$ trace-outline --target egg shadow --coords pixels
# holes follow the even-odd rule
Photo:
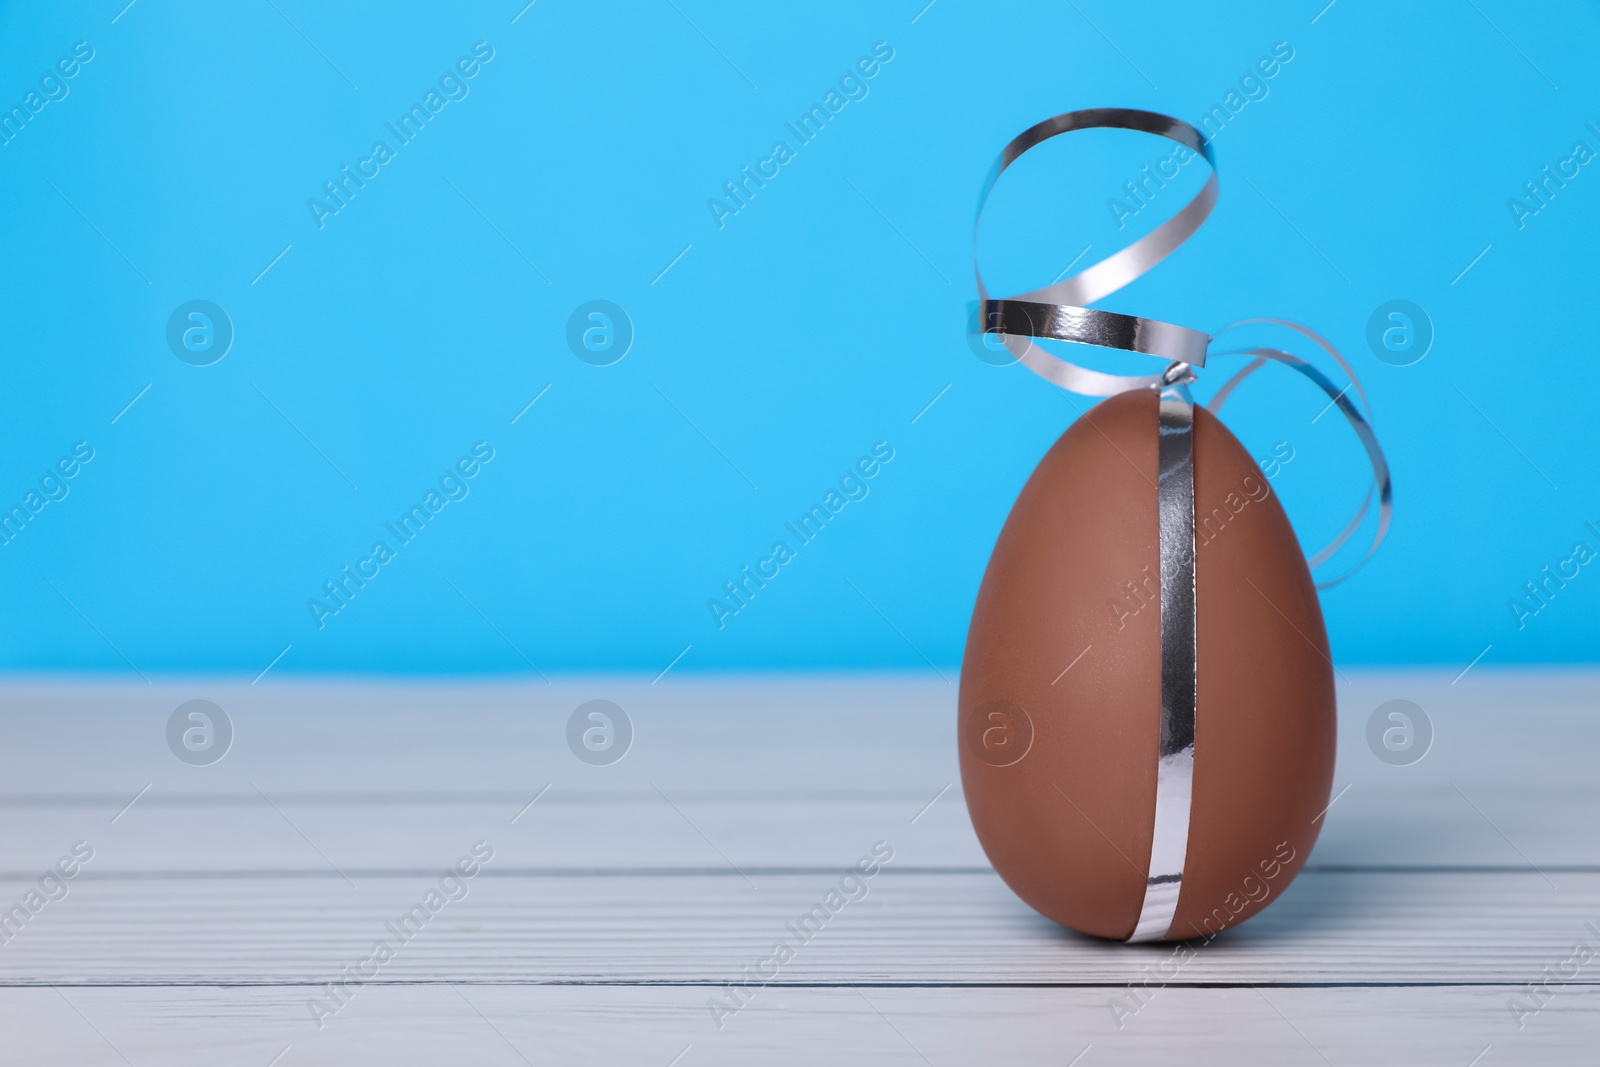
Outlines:
[[[1396,871],[1355,866],[1318,867],[1313,859],[1264,909],[1242,923],[1232,926],[1209,938],[1204,935],[1178,941],[1132,944],[1082,933],[1061,925],[1018,902],[1027,911],[1026,932],[1040,939],[1055,941],[1080,951],[1100,947],[1109,952],[1130,954],[1129,958],[1169,954],[1177,943],[1205,949],[1207,954],[1230,954],[1230,947],[1234,950],[1290,945],[1335,938],[1373,929],[1375,918],[1395,912],[1401,906],[1402,888],[1388,876],[1413,875],[1415,870]]]

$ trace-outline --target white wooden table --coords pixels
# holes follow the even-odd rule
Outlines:
[[[655,1067],[761,1063],[1052,1064],[1593,1063],[1600,1059],[1600,961],[1567,964],[1580,940],[1600,951],[1600,796],[1600,674],[1495,674],[1477,667],[1453,686],[1449,675],[1355,673],[1342,686],[1338,796],[1307,870],[1265,914],[1205,947],[1164,987],[1157,976],[1172,947],[1110,945],[1065,932],[1024,907],[990,871],[965,814],[956,767],[953,688],[937,677],[703,680],[586,679],[534,684],[7,683],[0,767],[0,909],[25,904],[0,952],[0,1063],[210,1065],[624,1063]],[[1421,704],[1437,731],[1431,752],[1411,767],[1382,764],[1365,744],[1367,715],[1393,697]],[[612,699],[629,713],[637,736],[620,763],[590,767],[566,747],[566,718],[582,701]],[[199,697],[225,708],[237,735],[225,759],[190,767],[169,752],[164,729],[174,707]],[[878,841],[894,856],[807,941],[789,932]],[[25,895],[80,841],[94,852],[71,879],[46,880],[52,899],[28,913]],[[733,999],[725,986],[767,962],[780,938],[798,947],[769,983]],[[477,841],[494,855],[433,899],[428,894]],[[371,978],[332,992],[326,983],[354,972]],[[402,940],[391,925],[410,913],[415,932]]]

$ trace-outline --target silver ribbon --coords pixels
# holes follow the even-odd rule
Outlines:
[[[1162,696],[1155,822],[1144,902],[1131,941],[1159,940],[1171,936],[1187,851],[1194,754],[1196,686],[1192,402],[1187,388],[1209,357],[1250,356],[1252,361],[1226,381],[1208,405],[1215,414],[1243,381],[1271,361],[1299,372],[1327,395],[1356,433],[1372,466],[1372,482],[1351,523],[1308,561],[1313,570],[1330,560],[1361,527],[1376,499],[1379,519],[1366,553],[1345,572],[1316,584],[1322,590],[1344,582],[1372,556],[1387,533],[1392,517],[1392,489],[1389,468],[1369,422],[1370,403],[1353,368],[1329,342],[1305,327],[1282,319],[1248,319],[1230,325],[1213,335],[1165,322],[1086,307],[1143,275],[1189,238],[1207,220],[1218,198],[1218,180],[1210,142],[1191,125],[1166,115],[1134,109],[1089,109],[1057,115],[1024,131],[1006,146],[983,187],[974,228],[974,268],[982,333],[995,333],[1025,367],[1064,389],[1088,396],[1107,397],[1138,389],[1160,390],[1158,511],[1160,515]],[[990,298],[977,265],[977,243],[983,208],[1001,174],[1026,151],[1060,134],[1095,128],[1132,130],[1164,137],[1204,156],[1212,172],[1199,192],[1175,214],[1145,236],[1065,280],[1012,297]],[[1351,384],[1341,388],[1310,362],[1271,346],[1217,350],[1222,336],[1251,325],[1289,328],[1317,345],[1337,363]],[[1086,368],[1033,344],[1035,338],[1147,354],[1170,362],[1164,373],[1144,376],[1113,375]],[[1360,408],[1346,395],[1353,389],[1360,399]]]
[[[1161,708],[1157,776],[1157,792],[1151,852],[1144,901],[1131,941],[1158,940],[1166,936],[1176,912],[1187,850],[1195,747],[1195,708],[1197,673],[1195,570],[1195,515],[1193,489],[1193,402],[1182,378],[1162,389],[1159,400],[1158,443],[1158,510],[1160,566]]]

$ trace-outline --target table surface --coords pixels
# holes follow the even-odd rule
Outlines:
[[[1495,673],[1478,667],[1467,674],[1343,672],[1335,803],[1305,871],[1265,913],[1200,949],[1163,985],[1173,947],[1113,945],[1064,931],[1021,904],[991,870],[965,816],[954,739],[955,687],[939,676],[558,679],[552,684],[158,681],[154,685],[40,680],[3,684],[9,739],[0,756],[0,909],[24,908],[0,934],[0,1063],[217,1065],[621,1063],[679,1067],[744,1063],[1080,1064],[1594,1063],[1600,1031],[1599,964],[1574,953],[1581,943],[1600,951],[1600,837],[1595,830],[1600,673]],[[1367,716],[1387,699],[1413,700],[1431,717],[1435,736],[1426,758],[1406,767],[1381,763],[1365,743]],[[580,762],[565,742],[568,715],[592,698],[625,708],[635,734],[626,757],[606,767]],[[204,767],[182,763],[167,746],[168,716],[194,698],[225,708],[235,734],[225,758]],[[873,847],[893,858],[762,986],[742,984]],[[465,857],[472,877],[446,876]]]

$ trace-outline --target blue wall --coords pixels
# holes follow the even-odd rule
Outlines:
[[[10,670],[199,671],[279,671],[515,672],[613,669],[712,668],[954,668],[987,552],[1023,479],[1086,401],[977,356],[965,338],[974,198],[997,150],[1012,134],[1055,111],[1109,105],[1159,109],[1194,121],[1238,93],[1216,144],[1223,197],[1202,234],[1156,271],[1104,304],[1209,329],[1253,314],[1291,317],[1327,334],[1360,369],[1396,476],[1397,523],[1373,564],[1323,598],[1337,656],[1345,663],[1495,663],[1593,661],[1600,646],[1600,566],[1585,565],[1535,614],[1509,606],[1527,582],[1600,541],[1600,483],[1592,447],[1596,236],[1600,229],[1600,165],[1576,160],[1600,149],[1600,17],[1591,5],[1255,3],[1198,18],[1189,4],[978,5],[947,0],[769,10],[706,0],[364,5],[99,0],[78,6],[0,4],[0,105],[24,107],[0,149],[7,240],[0,262],[0,499],[40,508],[0,550],[0,666]],[[1123,181],[1166,152],[1154,139],[1093,133],[1044,148],[1001,187],[982,251],[999,290],[1046,283],[1089,245],[1088,263],[1144,231],[1204,177],[1197,163],[1132,219],[1108,206]],[[1306,543],[1333,535],[1362,493],[1359,452],[1315,391],[1276,371],[1240,392],[1227,418],[1257,455],[1294,451],[1273,481]],[[1421,306],[1435,335],[1421,362],[1394,367],[1367,345],[1368,318],[1395,298]],[[707,601],[784,539],[795,551],[766,589],[720,627]],[[815,542],[800,546],[784,528],[866,460],[874,471]],[[781,141],[788,154],[737,214],[707,203]],[[307,607],[347,565],[374,575],[337,613]],[[625,309],[631,345],[584,317],[568,342],[572,313],[594,299]],[[808,144],[787,128],[833,90],[843,106]],[[1546,202],[1509,205],[1547,164],[1570,175]],[[171,317],[195,299],[222,309],[233,337],[219,360],[223,322]],[[439,510],[409,543],[386,525],[430,503]],[[1276,46],[1293,54],[1269,79],[1240,81]],[[429,116],[409,141],[392,129],[416,104]]]

